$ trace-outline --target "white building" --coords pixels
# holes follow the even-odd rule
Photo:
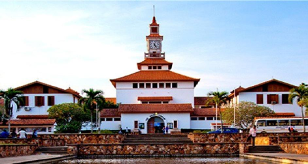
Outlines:
[[[18,132],[21,128],[25,128],[27,132],[31,133],[33,129],[37,129],[41,133],[53,133],[54,129],[55,119],[48,119],[48,113],[47,111],[51,106],[64,103],[77,103],[80,97],[79,93],[69,88],[65,90],[48,84],[37,81],[30,83],[13,89],[23,92],[22,99],[23,97],[23,103],[20,108],[17,109],[16,105],[14,103],[12,114],[12,118],[11,127],[16,129]],[[0,128],[6,128],[7,126],[0,126]]]
[[[301,109],[299,107],[294,99],[293,102],[289,102],[288,99],[290,89],[298,87],[296,86],[276,79],[272,79],[268,81],[267,81],[251,86],[247,88],[239,87],[239,88],[235,90],[235,95],[234,97],[234,92],[233,90],[229,96],[231,99],[231,104],[232,106],[235,101],[237,105],[240,101],[246,101],[253,102],[259,105],[266,106],[270,108],[275,112],[277,116],[301,116]]]
[[[143,134],[150,133],[160,133],[163,126],[170,128],[169,134],[172,131],[179,131],[185,129],[210,129],[215,117],[212,108],[198,108],[194,109],[194,89],[200,79],[190,77],[171,71],[173,63],[169,62],[165,60],[165,53],[162,52],[162,43],[163,37],[159,33],[159,26],[154,17],[150,26],[150,35],[146,36],[147,48],[148,52],[144,53],[144,61],[136,64],[139,71],[116,79],[111,79],[112,84],[116,89],[116,102],[120,104],[118,109],[104,109],[101,113],[101,129],[107,129],[114,130],[122,128],[123,129],[127,128],[135,131],[140,130]]]

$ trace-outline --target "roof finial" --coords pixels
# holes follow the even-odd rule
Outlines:
[[[153,5],[153,17],[155,17],[155,5]]]

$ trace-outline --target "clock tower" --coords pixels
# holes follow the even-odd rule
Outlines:
[[[149,25],[150,29],[150,35],[146,36],[147,46],[147,51],[149,51],[145,53],[145,58],[165,58],[165,53],[162,53],[162,44],[163,36],[160,36],[159,33],[159,25],[156,21],[155,16],[154,16],[151,24]]]

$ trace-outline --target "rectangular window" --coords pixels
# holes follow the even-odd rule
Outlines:
[[[138,121],[134,121],[134,128],[137,129],[138,127]]]
[[[144,102],[143,100],[142,104],[148,104],[148,102]]]
[[[105,121],[105,118],[101,118],[101,121]]]
[[[158,88],[158,84],[156,83],[152,83],[152,88]]]
[[[151,70],[152,68],[152,66],[148,66],[148,69]]]
[[[293,103],[288,101],[289,94],[282,94],[282,104],[291,104]]]
[[[159,83],[159,88],[164,88],[164,83]]]
[[[277,126],[277,120],[267,120],[266,122],[266,126]]]
[[[35,106],[44,106],[44,97],[42,96],[35,96]]]
[[[157,66],[153,66],[153,69],[157,69]]]
[[[133,88],[138,88],[138,83],[133,83]]]
[[[257,104],[263,104],[263,94],[257,94]]]
[[[157,33],[158,32],[157,27],[152,27],[151,30],[152,28],[152,33]]]
[[[197,120],[197,117],[191,117],[191,120]]]
[[[278,125],[281,126],[289,126],[289,120],[278,120]]]
[[[278,98],[278,94],[268,94],[267,97],[267,104],[278,104],[279,103]]]
[[[106,118],[106,121],[112,121],[114,119],[110,118]]]
[[[114,118],[114,121],[121,121],[121,118]]]
[[[29,97],[27,96],[23,96],[22,99],[21,106],[29,106]]]
[[[168,104],[170,102],[166,101],[163,101],[163,104]]]
[[[144,88],[144,83],[139,83],[139,88]]]
[[[151,88],[151,83],[146,83],[146,88]]]
[[[214,120],[214,117],[206,117],[206,120]]]
[[[48,93],[48,87],[47,86],[43,86],[43,93]]]
[[[198,117],[198,120],[205,120],[205,117]]]
[[[307,126],[308,124],[308,119],[305,119],[304,122],[305,122],[305,126]]]
[[[176,120],[174,120],[174,128],[178,128],[178,121]]]
[[[166,83],[166,88],[171,88],[171,83]]]
[[[162,67],[161,66],[157,66],[158,69],[162,69]]]
[[[261,127],[265,126],[266,121],[264,120],[258,120],[257,123],[258,128],[259,126],[263,126]]]
[[[177,88],[177,83],[172,83],[172,88]]]
[[[173,123],[167,123],[167,127],[170,129],[173,129]]]
[[[291,125],[294,126],[302,126],[302,120],[300,119],[296,119],[298,120],[291,120]]]
[[[161,101],[150,101],[149,104],[161,104]]]
[[[48,106],[52,106],[55,105],[55,96],[48,96]]]

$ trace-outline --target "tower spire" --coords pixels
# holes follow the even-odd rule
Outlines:
[[[155,17],[155,5],[153,5],[153,17]]]

